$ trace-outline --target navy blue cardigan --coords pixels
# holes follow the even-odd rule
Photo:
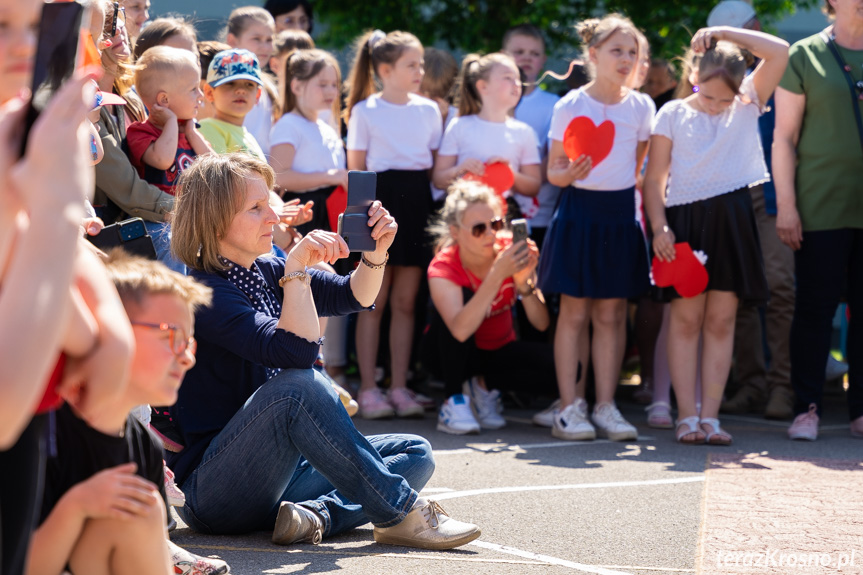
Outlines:
[[[180,454],[168,453],[168,464],[175,473],[179,486],[195,470],[210,443],[257,389],[267,381],[266,367],[307,369],[312,367],[318,355],[319,345],[277,327],[278,319],[257,311],[246,294],[231,282],[224,272],[210,273],[192,270],[190,276],[213,289],[213,306],[198,310],[195,317],[195,336],[198,342],[197,363],[186,375],[179,391],[177,403],[170,409],[173,420],[186,448]],[[341,316],[366,309],[354,298],[349,282],[350,278],[310,269],[312,293],[319,316]],[[282,302],[284,295],[278,281],[284,274],[284,259],[265,255],[255,262],[270,289]]]

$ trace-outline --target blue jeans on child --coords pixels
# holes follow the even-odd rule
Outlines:
[[[174,271],[185,275],[187,270],[185,265],[172,256],[170,249],[171,237],[171,231],[170,224],[166,222],[155,222],[145,221],[144,223],[148,234],[151,236],[158,260]]]
[[[273,529],[281,501],[291,501],[313,509],[323,517],[323,536],[337,534],[369,522],[381,527],[393,526],[403,520],[416,501],[417,495],[433,474],[434,464],[429,443],[422,437],[398,434],[364,437],[355,427],[329,383],[315,370],[287,369],[261,386],[209,445],[199,466],[182,485],[187,501],[180,514],[191,528],[204,533],[227,534]]]

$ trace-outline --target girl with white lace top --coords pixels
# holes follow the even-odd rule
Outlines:
[[[709,280],[705,291],[695,297],[681,298],[672,288],[660,289],[660,297],[671,300],[668,350],[671,376],[678,404],[677,438],[679,442],[729,445],[733,438],[721,428],[717,416],[731,362],[735,319],[739,301],[751,305],[766,302],[768,291],[756,225],[748,188],[769,179],[758,132],[758,116],[781,78],[788,59],[788,43],[765,33],[726,27],[700,29],[692,38],[688,77],[695,93],[685,99],[668,102],[655,118],[645,184],[645,202],[652,228],[654,253],[662,262],[676,259],[675,242],[688,242],[693,250],[704,252]],[[699,338],[703,334],[701,371],[703,396],[700,414],[696,408],[695,385]],[[747,65],[740,50],[747,50],[762,61],[751,75],[745,77]]]

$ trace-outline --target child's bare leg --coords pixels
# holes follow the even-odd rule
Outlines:
[[[171,558],[168,550],[165,523],[166,510],[162,501],[158,499],[154,504],[149,506],[146,514],[123,520],[117,519],[89,519],[86,524],[70,558],[69,564],[73,573],[93,575],[168,575],[172,573]]]
[[[356,342],[357,358],[361,381],[360,391],[367,391],[375,388],[375,374],[382,316],[387,303],[389,291],[393,276],[392,268],[388,267],[385,272],[381,288],[375,301],[375,309],[358,314],[356,329]]]
[[[606,403],[613,403],[623,357],[625,344],[626,299],[597,299],[592,301],[591,314],[591,321],[594,327],[593,340],[591,346],[593,364],[596,382],[596,396],[597,404]]]
[[[731,366],[734,340],[734,331],[739,298],[733,292],[711,291],[707,293],[703,329],[702,378],[702,389],[703,393],[701,415],[705,418],[716,418],[717,416]]]
[[[406,376],[409,366],[414,334],[414,311],[417,294],[422,277],[423,269],[415,266],[392,266],[393,280],[390,301],[391,320],[389,337],[391,360],[391,388],[406,388]]]
[[[703,322],[706,296],[702,294],[696,297],[676,299],[672,301],[668,337],[669,370],[677,401],[680,420],[698,415],[696,408],[695,386],[698,358],[699,341]]]
[[[561,401],[561,409],[573,403],[577,397],[582,399],[585,395],[585,380],[589,350],[588,328],[590,315],[591,299],[577,298],[561,294],[560,311],[554,339],[554,349],[555,365]]]

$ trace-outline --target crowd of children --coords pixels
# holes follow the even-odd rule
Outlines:
[[[437,429],[457,435],[505,426],[500,389],[560,398],[533,420],[564,440],[637,440],[638,428],[623,417],[614,402],[629,338],[639,342],[644,384],[634,397],[648,405],[647,426],[672,429],[679,443],[729,445],[734,439],[720,425],[718,413],[752,406],[750,390],[723,402],[735,352],[735,318],[761,319],[741,309],[781,299],[776,277],[793,278],[793,272],[765,263],[767,236],[798,251],[800,262],[822,236],[796,219],[788,163],[797,141],[780,158],[779,237],[762,205],[771,165],[764,120],[776,89],[802,115],[797,92],[802,57],[783,40],[762,32],[748,2],[725,0],[692,39],[681,76],[667,60],[651,59],[647,38],[625,15],[612,14],[578,23],[583,81],[560,96],[543,88],[546,47],[542,30],[525,23],[503,32],[500,52],[455,57],[405,31],[370,31],[358,38],[346,82],[336,56],[314,46],[312,6],[308,0],[272,0],[232,11],[222,41],[197,41],[194,27],[179,16],[147,22],[149,1],[85,0],[101,65],[69,80],[34,127],[24,158],[2,157],[8,168],[0,202],[0,308],[7,326],[27,312],[25,335],[3,332],[0,462],[18,468],[27,485],[0,479],[0,573],[121,573],[145,565],[154,573],[226,573],[225,562],[193,556],[165,538],[166,506],[178,505],[193,528],[235,531],[237,516],[220,512],[218,529],[194,514],[209,505],[196,487],[194,505],[183,506],[194,466],[183,468],[176,486],[163,459],[163,447],[172,452],[168,462],[199,461],[222,427],[197,432],[194,453],[182,453],[191,431],[178,429],[185,407],[171,409],[186,370],[199,385],[210,366],[195,366],[195,318],[211,301],[211,290],[184,274],[189,270],[243,269],[231,277],[261,315],[284,316],[283,305],[266,292],[256,256],[268,251],[283,259],[313,243],[330,256],[315,259],[315,272],[294,271],[277,282],[281,291],[293,279],[313,278],[313,293],[333,271],[381,275],[374,303],[359,314],[309,323],[319,371],[350,410],[365,418],[422,417],[434,401],[410,387],[412,374],[423,367],[446,381]],[[393,216],[399,231],[384,251],[352,260],[331,245],[347,200],[348,170],[375,171],[384,221]],[[183,173],[195,166],[201,182],[220,182],[212,157],[237,166],[234,153],[252,157],[253,172],[274,181],[255,198],[199,190],[213,217],[212,229],[171,220]],[[811,381],[822,358],[806,359],[805,403],[793,403],[794,359],[783,343],[768,341],[775,370],[767,416],[793,420],[789,437],[815,440],[821,389]],[[113,254],[103,264],[80,237],[129,217],[142,218],[160,263]],[[318,541],[332,521],[324,510],[294,504],[275,514],[263,508],[253,527],[276,525],[275,542]],[[0,70],[0,137],[10,141],[20,120],[30,73]],[[824,0],[840,34],[819,43],[845,42],[839,57],[856,58],[863,41],[853,34],[857,16]],[[16,32],[29,38],[41,12],[41,0],[0,0]],[[279,348],[250,363],[256,387],[283,370]],[[448,519],[436,503],[422,502],[450,528],[465,531],[433,548],[460,545],[479,534],[477,527]],[[863,437],[859,374],[851,359],[851,434]],[[852,201],[836,225],[854,230],[843,242],[856,247],[863,214]],[[351,339],[360,376],[355,401],[344,388]],[[276,346],[279,340],[268,328],[232,345]],[[241,214],[253,239],[220,236],[236,226],[223,214]],[[224,240],[252,259],[239,266],[216,251]],[[375,527],[381,542],[397,542],[398,522]],[[26,51],[0,47],[29,71],[34,43]],[[367,306],[345,295],[331,309],[356,310]],[[849,268],[861,265],[859,248],[848,247]],[[125,99],[100,106],[95,90]],[[231,418],[214,404],[208,421]],[[862,288],[851,274],[848,301]],[[859,348],[861,337],[852,327],[848,345]],[[679,412],[672,420],[671,389]],[[402,477],[404,497],[414,496]],[[833,230],[822,214],[818,226]]]

